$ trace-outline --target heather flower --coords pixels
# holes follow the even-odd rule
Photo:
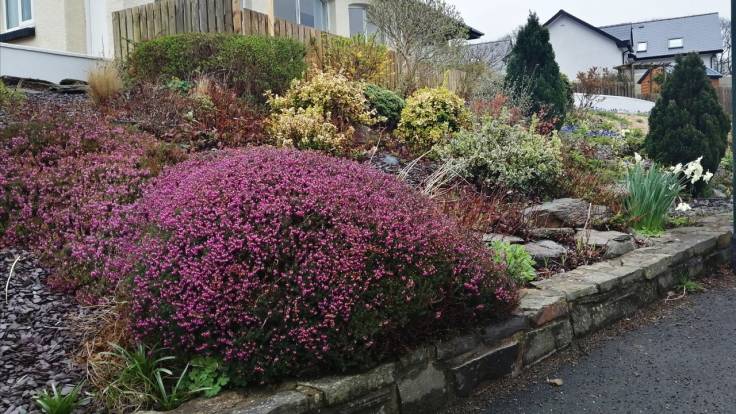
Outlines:
[[[504,315],[516,302],[516,288],[478,240],[466,236],[426,198],[413,191],[396,178],[360,164],[308,152],[259,148],[203,155],[173,167],[154,180],[137,203],[125,215],[113,257],[105,264],[108,279],[133,279],[132,303],[134,328],[140,340],[162,344],[184,354],[213,356],[225,359],[246,381],[271,381],[286,376],[298,376],[325,370],[339,371],[374,363],[404,346],[416,345],[442,332]]]

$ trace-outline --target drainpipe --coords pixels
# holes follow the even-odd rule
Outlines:
[[[734,210],[733,224],[734,226],[731,245],[732,263],[732,269],[736,270],[736,195],[733,194],[736,187],[736,163],[734,163],[733,168],[732,195],[732,199]],[[734,105],[736,101],[736,88],[732,87],[732,139],[732,154],[736,154],[736,127],[736,113]],[[734,33],[734,23],[736,20],[736,0],[731,0],[731,44],[733,45],[736,40],[736,33]],[[732,62],[731,67],[732,83],[735,75],[734,69],[736,67],[733,63],[733,52],[732,50],[730,58]]]

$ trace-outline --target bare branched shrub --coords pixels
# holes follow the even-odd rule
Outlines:
[[[123,82],[119,71],[115,63],[111,62],[107,62],[99,66],[90,72],[88,78],[89,90],[89,94],[92,100],[97,104],[104,104],[119,94],[123,89]]]

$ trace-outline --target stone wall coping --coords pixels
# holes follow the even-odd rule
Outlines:
[[[576,338],[611,324],[631,314],[641,307],[667,294],[682,276],[694,278],[729,261],[732,234],[731,214],[703,218],[701,227],[686,227],[669,230],[661,237],[651,240],[651,245],[633,251],[616,258],[585,266],[531,283],[531,288],[521,290],[519,308],[507,320],[495,322],[468,334],[433,343],[398,357],[396,362],[388,363],[362,374],[327,377],[311,381],[301,381],[272,395],[248,396],[246,392],[229,392],[210,400],[196,400],[174,411],[179,414],[202,412],[217,414],[340,413],[368,413],[405,414],[435,412],[452,400],[469,394],[482,382],[514,374],[569,346]]]

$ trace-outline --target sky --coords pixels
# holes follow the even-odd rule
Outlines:
[[[467,24],[485,33],[484,41],[496,40],[525,22],[530,10],[536,12],[543,23],[562,9],[596,26],[671,17],[717,12],[723,17],[730,17],[730,0],[724,0],[620,0],[612,1],[590,0],[445,0],[455,5]]]

